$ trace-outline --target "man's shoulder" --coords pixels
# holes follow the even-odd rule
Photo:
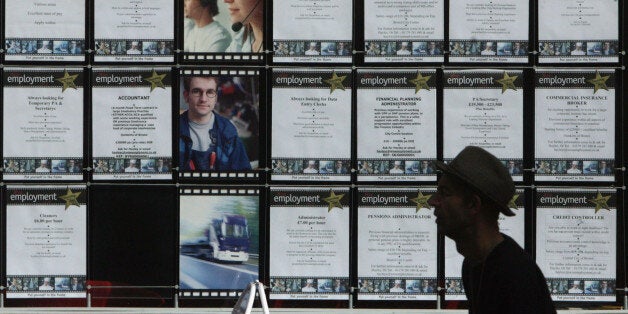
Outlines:
[[[222,116],[214,112],[215,121],[215,125],[222,134],[228,137],[237,135],[237,129],[229,119]]]
[[[515,241],[508,237],[506,237],[503,243],[500,244],[488,258],[485,265],[486,269],[491,269],[494,276],[494,280],[501,282],[502,285],[515,286],[524,286],[533,287],[543,281],[543,275],[536,263],[529,254],[526,253]]]
[[[499,245],[495,247],[494,252],[496,254],[491,254],[491,257],[501,260],[505,260],[509,261],[513,263],[526,263],[533,262],[532,258],[530,257],[518,243],[508,236],[504,234],[504,240]]]
[[[189,123],[188,114],[187,116],[188,111],[186,110],[180,114],[179,117],[180,129],[183,129],[184,126],[188,126],[189,128]]]
[[[230,120],[214,111],[215,123],[228,125],[232,127],[233,127],[232,122],[231,124]]]

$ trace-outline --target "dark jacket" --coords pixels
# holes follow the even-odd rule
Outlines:
[[[484,262],[478,265],[472,265],[467,259],[463,262],[462,277],[466,295],[469,302],[469,313],[474,314],[498,314],[515,313],[528,314],[533,313],[537,314],[556,313],[547,285],[547,282],[539,268],[529,255],[511,238],[502,234],[505,239],[493,249]]]
[[[244,147],[238,136],[236,129],[230,121],[214,112],[214,124],[210,132],[214,133],[216,158],[213,171],[251,170],[250,163]],[[192,155],[192,140],[190,136],[189,122],[187,110],[180,115],[179,124],[179,163],[180,171],[186,171],[201,170],[206,171],[211,169],[199,169],[191,164],[200,164],[194,161],[190,162]]]

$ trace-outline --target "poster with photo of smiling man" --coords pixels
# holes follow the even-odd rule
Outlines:
[[[260,84],[258,71],[198,70],[183,70],[180,82],[179,112],[178,123],[178,146],[179,168],[182,178],[218,177],[218,173],[231,173],[231,178],[254,179],[258,177],[257,171],[260,167],[259,94]]]

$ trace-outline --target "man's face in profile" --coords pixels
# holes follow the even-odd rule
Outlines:
[[[460,231],[469,225],[473,218],[472,212],[467,203],[459,191],[464,188],[458,184],[448,174],[444,174],[438,182],[437,192],[429,199],[428,203],[435,208],[433,213],[436,217],[436,223],[439,229],[447,236],[455,240],[461,236]]]
[[[214,108],[217,100],[216,91],[217,89],[216,80],[205,77],[193,77],[190,81],[190,86],[188,91],[184,91],[184,98],[189,107],[189,113],[190,111],[194,117],[203,117],[209,115]],[[212,93],[214,97],[211,97]]]

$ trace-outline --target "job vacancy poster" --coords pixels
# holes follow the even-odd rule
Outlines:
[[[436,181],[436,173],[432,166],[432,161],[436,159],[436,117],[437,96],[436,85],[438,81],[435,70],[403,70],[399,69],[381,70],[361,70],[357,71],[357,101],[358,181],[370,182],[377,181]]]
[[[515,70],[502,71],[498,70],[479,70],[449,70],[444,72],[443,112],[444,142],[443,156],[445,160],[451,160],[463,149],[469,145],[482,147],[500,159],[515,181],[523,181],[523,72]]]
[[[84,103],[84,71],[79,68],[9,68],[4,69],[3,81],[4,85],[3,144],[4,169],[3,178],[7,180],[57,180],[62,181],[83,179]]]
[[[73,186],[9,186],[6,191],[6,256],[7,298],[86,298],[87,250],[87,228],[86,187],[77,185]]]
[[[500,1],[482,0],[469,0],[462,2],[452,3],[449,8],[449,55],[449,62],[456,62],[528,63],[529,51],[533,51],[529,46],[529,26],[530,4],[528,0],[505,0]]]
[[[462,275],[461,271],[464,257],[457,252],[456,246],[454,241],[446,237],[445,240],[445,286],[446,300],[466,300],[465,289],[462,283]],[[508,217],[500,213],[498,220],[500,232],[509,236],[521,247],[525,249],[525,216],[524,201],[525,191],[521,189],[517,189],[513,197],[507,206],[515,212],[515,216]]]
[[[349,181],[351,170],[351,87],[352,77],[350,69],[274,69],[272,76],[272,130],[271,134],[272,180],[342,181]]]
[[[353,51],[353,0],[328,0],[322,1],[300,0],[274,0],[273,5],[273,62],[341,63],[351,63]]]
[[[169,68],[124,68],[94,68],[92,74],[92,164],[94,180],[140,180],[172,179],[172,76]]]
[[[538,50],[540,63],[615,63],[619,61],[619,14],[620,10],[619,5],[622,1],[612,0],[562,0],[560,1],[538,1],[538,29],[539,43]]]
[[[437,228],[433,211],[428,201],[436,190],[433,186],[429,188],[360,188],[358,192],[358,276],[359,300],[436,300],[437,290]]]
[[[552,298],[556,301],[589,302],[616,302],[615,290],[617,283],[616,279],[617,245],[617,192],[612,189],[556,189],[544,188],[537,191],[535,199],[536,207],[536,261],[548,281]]]
[[[444,62],[444,52],[447,48],[444,42],[444,0],[414,0],[408,1],[393,0],[389,1],[364,1],[364,44],[365,62]]]
[[[279,187],[272,187],[269,196],[270,234],[269,249],[270,263],[269,267],[271,291],[269,299],[304,300],[349,300],[350,285],[349,278],[349,256],[350,202],[351,196],[349,188]]]
[[[4,14],[5,50],[5,61],[55,61],[60,62],[85,61],[85,53],[86,49],[85,36],[86,30],[85,26],[86,8],[84,0],[10,0],[5,2]]]
[[[93,1],[94,9],[94,62],[174,62],[174,2],[170,0],[116,0],[100,1]]]
[[[535,179],[541,181],[597,181],[612,182],[615,178],[615,111],[616,101],[615,90],[616,78],[614,70],[570,69],[540,69],[536,72],[535,111]]]

